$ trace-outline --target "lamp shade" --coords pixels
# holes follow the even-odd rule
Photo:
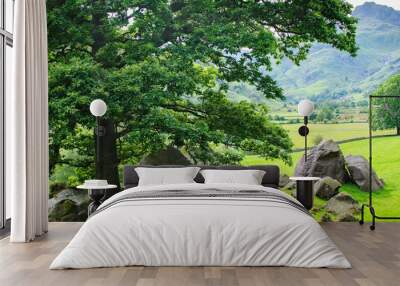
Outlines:
[[[93,100],[90,105],[90,110],[91,114],[97,117],[101,117],[102,116],[106,113],[107,109],[107,105],[106,104],[103,100],[99,99],[95,99],[97,100]]]
[[[309,100],[301,100],[298,105],[298,112],[301,116],[305,117],[310,115],[314,110],[314,104]]]

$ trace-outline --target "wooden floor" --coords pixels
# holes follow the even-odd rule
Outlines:
[[[50,229],[48,234],[35,242],[27,244],[10,244],[7,238],[0,241],[0,286],[7,286],[27,285],[31,286],[40,285],[70,286],[93,285],[132,285],[143,286],[164,285],[169,286],[192,285],[223,285],[230,286],[241,285],[245,286],[280,285],[378,285],[386,286],[400,285],[400,223],[378,223],[376,232],[371,232],[367,225],[361,226],[354,223],[335,223],[323,224],[324,228],[351,262],[354,268],[348,270],[334,269],[311,269],[280,267],[134,267],[79,270],[48,270],[49,265],[54,258],[58,254],[80,227],[81,223],[50,223]]]

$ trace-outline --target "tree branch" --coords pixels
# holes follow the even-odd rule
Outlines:
[[[178,112],[186,112],[191,114],[202,118],[206,118],[207,114],[208,113],[198,110],[194,109],[189,107],[176,104],[163,104],[165,105],[161,105],[161,107],[171,109]]]

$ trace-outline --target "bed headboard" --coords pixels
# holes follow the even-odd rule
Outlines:
[[[266,172],[263,178],[262,183],[263,186],[275,188],[279,188],[280,171],[278,166],[274,165],[256,165],[254,166],[196,166],[202,169],[210,169],[233,170],[244,170],[251,169],[262,170]],[[135,187],[138,185],[139,178],[134,168],[139,166],[130,166],[128,165],[124,167],[124,189]],[[149,166],[141,165],[141,167],[168,167],[172,168],[183,167],[188,167],[181,165],[171,165]],[[200,173],[194,178],[197,183],[204,183],[204,179]]]

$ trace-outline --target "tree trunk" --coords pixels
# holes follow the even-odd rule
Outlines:
[[[400,135],[400,126],[397,126],[397,135]]]
[[[105,42],[105,24],[102,22],[107,18],[107,14],[106,5],[104,0],[93,0],[91,4],[92,4],[92,25],[93,25],[91,33],[93,41],[92,46],[92,51],[91,51],[93,58],[95,58],[98,50],[104,46]]]
[[[120,185],[118,171],[118,161],[116,143],[116,135],[114,123],[111,119],[107,119],[99,118],[98,124],[99,123],[101,132],[98,133],[102,136],[95,136],[96,156],[96,179],[102,179],[107,180],[109,184],[114,184],[118,186],[118,190],[120,189]],[[96,129],[94,134],[96,135]],[[97,138],[100,140],[97,142]]]

